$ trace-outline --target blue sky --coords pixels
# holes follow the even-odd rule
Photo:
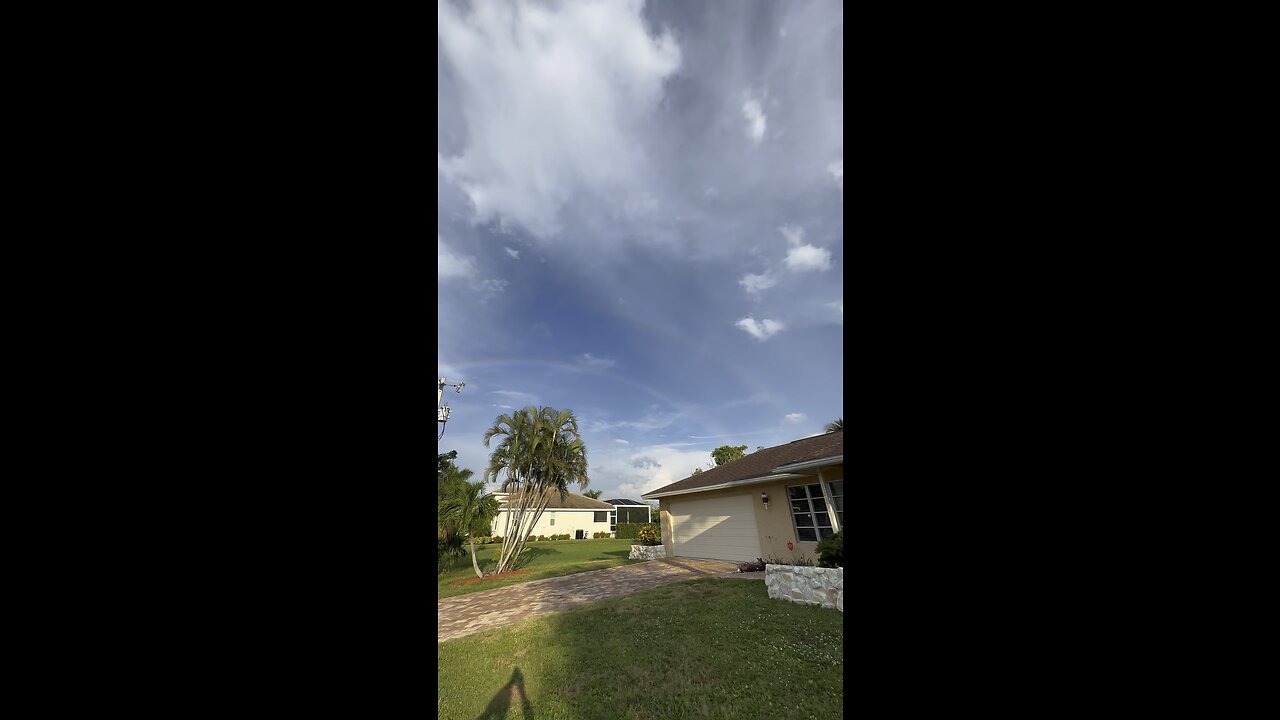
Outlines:
[[[452,414],[439,450],[458,450],[460,464],[481,473],[488,459],[481,435],[498,414],[530,404],[574,409],[587,445],[592,487],[608,497],[632,497],[685,477],[719,445],[771,446],[822,432],[823,424],[843,415],[843,16],[840,2],[457,2],[438,0],[438,376],[467,383],[460,395],[447,388]]]

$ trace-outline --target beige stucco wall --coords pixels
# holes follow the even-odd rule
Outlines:
[[[817,563],[816,542],[802,542],[797,540],[786,488],[791,485],[813,484],[819,482],[815,469],[812,476],[764,484],[676,496],[675,498],[709,498],[744,495],[751,496],[759,538],[761,557],[794,561],[804,556]],[[668,557],[674,556],[669,505],[672,498],[660,498],[662,520],[662,538]],[[824,481],[830,482],[843,479],[843,465],[822,468]],[[760,496],[761,492],[768,492],[769,506],[765,509]],[[787,542],[793,543],[793,550],[787,550]]]
[[[601,522],[594,522],[594,510],[586,510],[546,509],[531,531],[532,535],[544,535],[567,534],[573,536],[578,529],[586,530],[588,539],[597,531],[610,532],[610,523],[607,518]],[[507,510],[502,510],[494,521],[492,534],[502,535],[507,527]],[[550,524],[553,518],[556,524]]]

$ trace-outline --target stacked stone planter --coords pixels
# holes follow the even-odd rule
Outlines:
[[[631,549],[629,559],[635,559],[650,560],[666,557],[666,549],[664,545],[649,546],[639,545],[630,545]]]
[[[796,603],[835,609],[843,612],[843,568],[827,568],[770,564],[766,566],[765,584],[769,598],[784,599]]]

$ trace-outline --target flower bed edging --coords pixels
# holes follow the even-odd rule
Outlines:
[[[795,603],[836,609],[843,612],[843,568],[825,568],[806,566],[778,565],[770,564],[765,567],[765,582],[769,598],[788,600]]]
[[[629,559],[638,559],[649,560],[662,558],[666,556],[666,549],[664,545],[649,546],[639,545],[631,545],[631,550]]]

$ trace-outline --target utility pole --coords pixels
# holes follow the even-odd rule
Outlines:
[[[438,380],[438,422],[440,427],[440,431],[438,435],[438,440],[442,438],[450,413],[450,409],[447,404],[443,402],[443,388],[447,385],[454,387],[459,395],[466,382],[461,382],[454,384],[447,383],[446,378],[440,377]]]

